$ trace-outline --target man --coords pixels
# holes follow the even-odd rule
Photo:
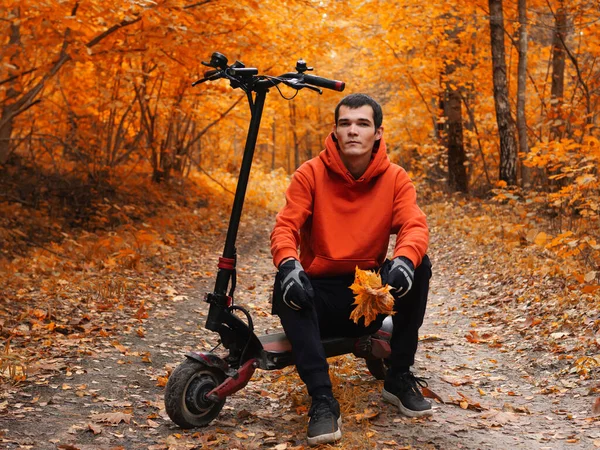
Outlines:
[[[307,387],[312,403],[309,413],[308,440],[309,446],[333,442],[341,438],[341,421],[339,404],[334,398],[321,336],[359,336],[374,332],[384,318],[366,328],[361,320],[357,325],[349,318],[354,300],[350,286],[354,279],[355,268],[381,270],[382,282],[392,286],[395,299],[390,365],[384,384],[383,399],[399,407],[401,413],[413,417],[431,415],[431,405],[423,397],[418,386],[425,382],[410,372],[418,342],[418,332],[424,317],[431,273],[431,264],[426,254],[429,234],[425,216],[416,203],[416,190],[403,168],[389,161],[384,143],[381,105],[365,94],[352,94],[342,99],[335,109],[335,124],[320,155],[304,163],[295,173],[286,193],[286,204],[278,214],[271,236],[271,249],[274,263],[279,270],[275,282],[272,310],[279,316],[292,347],[298,372]],[[397,234],[392,260],[385,260],[391,234]]]

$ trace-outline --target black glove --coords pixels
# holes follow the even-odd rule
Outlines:
[[[313,305],[314,293],[311,283],[302,266],[298,260],[293,259],[285,262],[279,266],[279,273],[281,285],[282,298],[284,303],[290,308],[297,311],[303,309],[311,309]]]
[[[386,261],[383,266],[380,273],[383,284],[387,284],[396,289],[393,293],[395,298],[400,298],[407,294],[412,287],[414,280],[414,265],[411,260],[403,256],[399,256],[390,261]]]

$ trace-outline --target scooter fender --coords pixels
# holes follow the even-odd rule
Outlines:
[[[393,330],[393,322],[391,316],[387,316],[384,320],[381,327],[374,333],[373,337],[384,340],[390,342]]]
[[[208,353],[202,352],[189,352],[184,355],[188,358],[198,362],[208,367],[216,368],[222,370],[224,374],[229,376],[230,368],[226,361],[214,354],[209,352]]]
[[[353,352],[357,357],[361,357],[367,359],[384,359],[390,356],[391,350],[390,344],[393,328],[393,324],[391,316],[387,316],[383,321],[379,329],[372,334],[360,337],[355,343]]]
[[[383,359],[388,358],[391,353],[390,341],[392,336],[393,328],[392,316],[387,316],[384,320],[380,329],[371,336],[370,349],[371,356],[377,359]]]

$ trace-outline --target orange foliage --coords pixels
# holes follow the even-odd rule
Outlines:
[[[185,0],[120,2],[39,0],[5,0],[2,5],[0,68],[0,260],[3,265],[0,277],[16,305],[32,301],[31,286],[39,286],[49,310],[79,282],[87,286],[90,301],[109,309],[128,297],[126,282],[106,281],[120,271],[142,272],[162,258],[161,270],[176,270],[182,261],[170,261],[169,247],[177,244],[173,228],[210,236],[225,222],[206,217],[201,202],[224,194],[229,202],[240,164],[249,117],[245,96],[222,81],[191,88],[191,82],[202,77],[210,52],[219,51],[273,76],[291,70],[299,57],[315,68],[314,74],[347,81],[346,93],[363,91],[383,102],[385,131],[391,159],[406,167],[424,197],[432,198],[446,187],[447,169],[440,95],[448,85],[460,89],[467,168],[471,193],[495,193],[494,202],[457,221],[459,229],[481,228],[480,241],[502,240],[510,251],[532,247],[551,255],[549,260],[530,267],[544,276],[563,275],[587,297],[597,296],[599,282],[600,135],[597,106],[600,102],[600,13],[594,1],[528,0],[528,65],[526,114],[530,152],[521,156],[521,169],[529,167],[533,172],[529,184],[517,189],[497,184],[499,144],[494,110],[487,0],[458,0],[423,2],[399,0],[348,1],[340,15],[340,2],[291,0],[189,2]],[[269,211],[276,211],[283,200],[282,192],[296,165],[317,154],[333,123],[333,108],[342,96],[336,92],[302,92],[290,103],[281,99],[273,88],[266,103],[247,200]],[[564,4],[570,25],[564,40],[566,55],[563,98],[551,97],[552,34],[557,7]],[[504,4],[509,91],[513,112],[516,104],[518,24],[516,2]],[[47,317],[26,313],[23,320],[49,327],[61,327],[49,312]],[[282,93],[290,98],[294,94],[282,86]],[[148,180],[166,182],[159,187]],[[89,273],[102,274],[90,281]]]
[[[382,286],[381,278],[379,274],[373,271],[365,270],[356,267],[355,272],[355,279],[350,288],[355,295],[355,301],[352,305],[356,305],[355,309],[351,312],[350,318],[357,324],[361,318],[364,318],[364,325],[367,326],[380,314],[392,315],[396,313],[393,311],[394,303],[394,299],[390,292],[392,288],[388,285]]]

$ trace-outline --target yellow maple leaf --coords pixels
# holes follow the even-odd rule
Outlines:
[[[388,285],[382,286],[380,274],[370,270],[362,270],[356,266],[355,273],[355,279],[350,288],[355,295],[355,302],[352,304],[357,306],[351,313],[350,317],[356,324],[363,316],[366,327],[380,314],[393,315],[394,298],[390,293],[391,287]]]

